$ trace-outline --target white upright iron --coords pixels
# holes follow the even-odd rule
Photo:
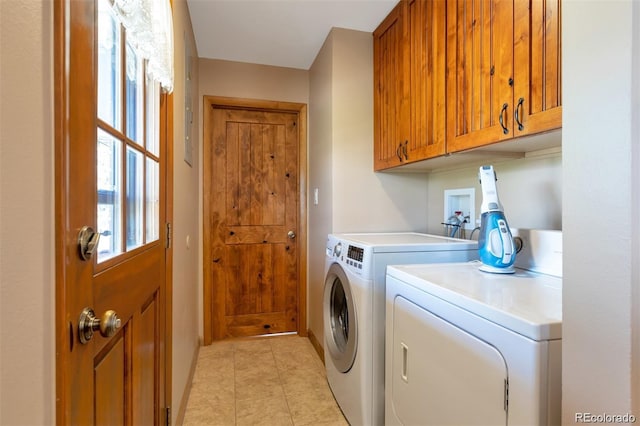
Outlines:
[[[497,273],[515,273],[513,265],[516,257],[516,250],[513,237],[506,220],[503,208],[498,198],[496,183],[497,178],[492,165],[479,167],[479,179],[481,184],[483,196],[481,207],[481,225],[478,242],[479,256],[482,263],[479,269],[484,272]]]

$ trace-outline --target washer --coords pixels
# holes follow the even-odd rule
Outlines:
[[[386,376],[385,419],[387,425],[492,425],[523,424],[534,425],[561,424],[561,349],[562,325],[561,235],[556,230],[551,239],[559,242],[559,246],[541,256],[529,251],[522,254],[515,274],[493,274],[479,271],[480,262],[434,265],[398,265],[387,267],[386,356]],[[552,263],[560,264],[555,276],[523,269],[551,252]],[[523,232],[525,245],[540,250],[541,232]],[[539,265],[538,271],[549,269],[544,265]]]
[[[333,393],[346,418],[352,426],[384,424],[384,349],[385,305],[385,273],[387,264],[427,263],[434,262],[460,262],[478,258],[477,242],[416,233],[375,233],[371,234],[334,234],[327,236],[324,296],[324,340],[325,362],[328,382]]]

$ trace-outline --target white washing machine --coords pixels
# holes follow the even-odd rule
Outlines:
[[[324,346],[327,377],[331,389],[346,418],[352,426],[364,425],[371,426],[384,424],[384,377],[385,271],[388,264],[459,262],[478,259],[477,242],[416,233],[376,233],[372,234],[337,234],[327,236],[324,299]]]
[[[387,270],[386,353],[386,376],[385,419],[387,425],[548,425],[561,423],[561,360],[562,288],[561,271],[562,244],[560,231],[543,232],[519,230],[513,234],[523,237],[524,249],[518,256],[516,274],[492,274],[479,271],[479,262],[437,265],[407,265],[389,266]]]

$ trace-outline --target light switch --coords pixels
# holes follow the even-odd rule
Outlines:
[[[314,205],[318,205],[319,203],[319,190],[318,188],[314,188]]]

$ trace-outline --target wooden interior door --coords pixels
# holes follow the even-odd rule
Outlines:
[[[513,137],[512,125],[513,109],[513,0],[447,0],[447,23],[448,29],[447,52],[447,151],[452,152],[468,149]]]
[[[299,331],[302,326],[299,318],[301,269],[299,264],[301,241],[298,236],[303,230],[299,221],[300,201],[300,113],[296,111],[265,110],[230,108],[205,104],[205,189],[205,330],[206,342],[223,338]]]
[[[168,97],[160,95],[160,87],[145,83],[142,60],[127,47],[125,31],[111,14],[109,0],[55,2],[56,150],[56,204],[57,420],[59,424],[157,425],[166,423],[170,367],[170,315],[167,309],[165,226],[166,210]],[[79,248],[79,231],[86,226],[91,227],[100,239],[90,255]],[[92,324],[80,315],[87,308],[91,308],[100,322]],[[112,318],[111,330],[103,329],[111,309],[119,319]],[[164,116],[152,126],[146,126],[148,118]]]
[[[561,0],[514,0],[514,20],[515,42],[514,49],[515,61],[514,68],[515,74],[514,101],[519,123],[514,123],[514,135],[519,136],[560,128],[562,124],[561,55]]]

